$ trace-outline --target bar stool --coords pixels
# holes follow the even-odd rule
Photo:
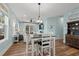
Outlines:
[[[43,38],[42,41],[41,52],[42,54],[41,55],[43,56],[47,54],[47,55],[51,56],[51,39],[49,38]]]
[[[45,35],[47,34],[43,35],[45,34],[41,34],[42,36],[39,42],[38,43],[39,50],[38,51],[39,55],[44,56],[47,54],[50,56],[51,56],[51,47],[52,49],[51,44],[51,36],[49,34]]]

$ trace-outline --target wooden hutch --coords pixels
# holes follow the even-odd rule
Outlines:
[[[68,22],[67,25],[67,31],[66,40],[66,44],[73,47],[78,48],[79,48],[79,21],[71,21],[73,22]]]

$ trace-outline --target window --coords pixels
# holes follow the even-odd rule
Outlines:
[[[4,24],[4,20],[5,18],[2,12],[0,10],[0,40],[4,39],[4,28],[5,28]]]

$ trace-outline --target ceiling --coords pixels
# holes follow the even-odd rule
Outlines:
[[[40,10],[41,8],[41,17],[51,17],[62,16],[66,13],[70,11],[75,8],[79,8],[79,3],[42,3],[41,6]],[[26,16],[27,18],[28,19],[33,18],[37,18],[38,16],[38,4],[36,3],[8,3],[7,6],[8,4],[8,8],[9,6],[14,13],[15,13],[18,18],[20,18]]]

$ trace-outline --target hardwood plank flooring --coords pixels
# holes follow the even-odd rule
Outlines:
[[[78,49],[65,45],[62,40],[57,40],[56,43],[56,56],[79,56],[79,49]]]
[[[54,55],[59,56],[79,56],[79,49],[74,48],[66,45],[62,43],[64,42],[61,40],[56,40],[56,54]],[[22,43],[17,43],[13,44],[13,46],[3,55],[6,56],[25,56],[26,54],[26,44],[21,42]],[[53,55],[53,54],[52,53],[52,55]]]
[[[26,54],[26,44],[21,42],[19,43],[14,43],[4,55],[5,56],[25,56]]]

